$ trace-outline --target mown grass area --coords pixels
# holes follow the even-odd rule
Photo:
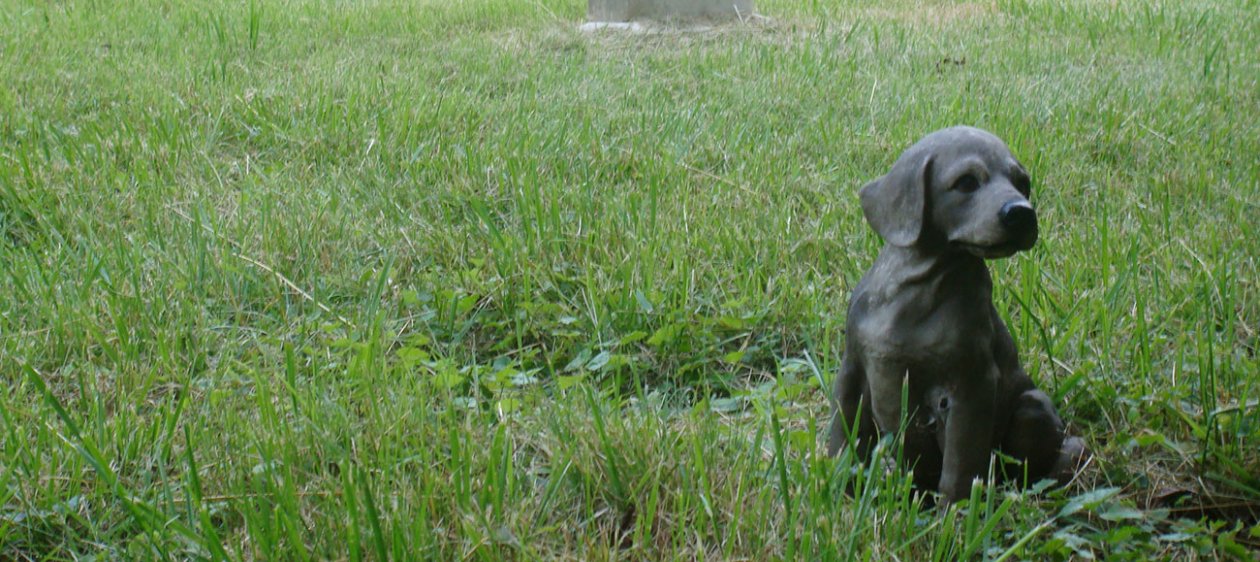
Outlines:
[[[1258,259],[1260,252],[1260,4],[1232,1],[758,2],[764,19],[708,33],[580,34],[584,5],[577,0],[128,2],[3,0],[0,7],[0,558],[7,559],[893,559],[1249,559],[1260,544],[1260,392]],[[904,476],[821,455],[828,383],[839,361],[848,291],[874,257],[879,242],[863,221],[855,192],[923,134],[954,123],[981,126],[1003,137],[1032,174],[1043,237],[1034,251],[993,264],[997,299],[1032,374],[1097,456],[1069,488],[1036,494],[979,486],[971,502],[941,510],[913,499]]]

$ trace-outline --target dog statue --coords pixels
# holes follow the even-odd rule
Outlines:
[[[1047,395],[1036,387],[1020,365],[1015,343],[992,303],[992,281],[984,260],[1003,258],[1032,247],[1038,238],[1037,215],[1029,202],[1031,178],[1002,141],[984,130],[960,126],[933,132],[905,151],[887,174],[861,188],[860,199],[866,221],[887,242],[852,294],[847,321],[845,352],[833,392],[835,411],[828,442],[830,456],[849,443],[865,458],[882,435],[897,432],[902,419],[903,384],[908,386],[903,458],[913,466],[915,488],[939,491],[947,502],[968,498],[974,480],[988,475],[992,451],[1000,451],[1007,459],[994,471],[1001,477],[1031,484],[1047,477],[1066,484],[1086,454],[1083,440],[1065,435],[1064,425]]]

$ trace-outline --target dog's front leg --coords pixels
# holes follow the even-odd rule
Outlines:
[[[948,502],[969,498],[973,481],[987,473],[990,457],[994,424],[996,385],[994,376],[982,381],[967,381],[967,385],[960,385],[946,398],[950,403],[945,405],[948,412],[946,420],[942,472],[938,489]]]
[[[872,417],[865,374],[851,351],[846,351],[834,386],[833,399],[835,403],[834,414],[828,438],[828,456],[835,456],[845,445],[856,446],[860,457],[864,459],[869,458],[869,453],[878,437]],[[851,437],[856,439],[856,443],[850,442]]]

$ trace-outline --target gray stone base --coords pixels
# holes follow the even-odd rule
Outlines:
[[[754,0],[588,0],[587,28],[591,25],[607,25],[642,21],[657,22],[715,22],[727,20],[747,19],[754,14]],[[619,29],[619,27],[607,27],[611,29]]]

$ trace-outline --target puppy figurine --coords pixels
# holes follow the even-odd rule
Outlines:
[[[1012,460],[999,467],[996,474],[1028,484],[1047,478],[1066,483],[1086,453],[1082,439],[1065,436],[1064,426],[1047,395],[1036,387],[1018,362],[1016,345],[992,303],[992,281],[984,260],[1007,257],[1033,246],[1038,236],[1037,216],[1029,201],[1030,177],[1001,140],[984,130],[960,126],[933,132],[905,151],[887,174],[860,189],[864,217],[886,243],[875,262],[853,291],[847,320],[846,348],[833,393],[835,410],[827,451],[834,456],[853,436],[859,454],[867,456],[881,435],[897,431],[902,417],[903,384],[908,385],[903,458],[913,466],[915,488],[938,491],[950,502],[969,497],[973,481],[988,474],[991,454],[996,449]]]

